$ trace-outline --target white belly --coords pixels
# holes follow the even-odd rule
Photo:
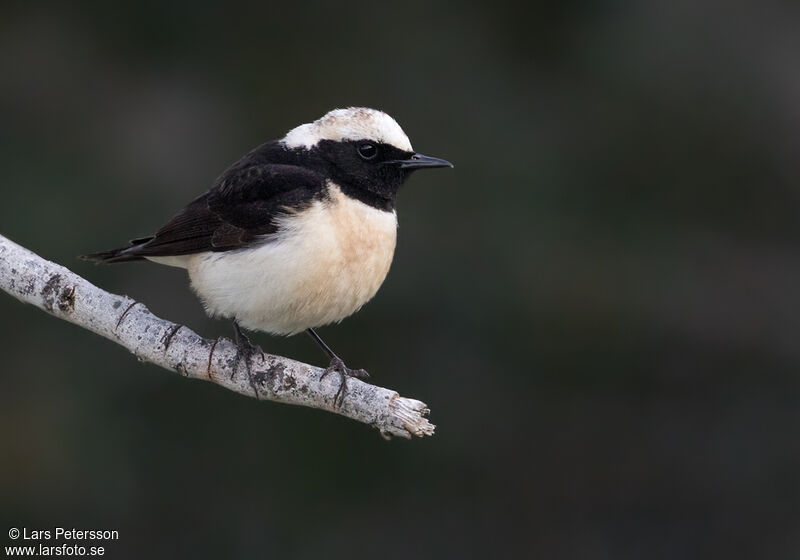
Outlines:
[[[391,264],[396,243],[397,222],[395,213],[378,210],[346,196],[335,186],[330,185],[330,200],[316,202],[307,210],[280,218],[279,234],[259,247],[229,252],[207,252],[189,256],[185,261],[193,287],[211,315],[234,318],[245,328],[280,334],[293,334],[308,328],[339,321],[353,313],[373,297],[384,280]]]

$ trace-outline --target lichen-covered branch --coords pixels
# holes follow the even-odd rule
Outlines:
[[[334,398],[340,383],[339,375],[322,376],[323,369],[286,358],[267,354],[254,356],[252,363],[254,387],[250,385],[244,361],[236,359],[236,347],[230,340],[223,338],[215,340],[205,339],[186,327],[156,317],[143,304],[128,297],[108,293],[67,269],[44,259],[0,235],[0,289],[55,316],[85,328],[125,347],[141,360],[153,363],[187,377],[211,381],[225,388],[259,399],[312,407],[336,413],[376,427],[385,437],[396,436],[406,437],[432,435],[435,427],[425,419],[428,410],[425,404],[417,400],[401,397],[395,391],[365,383],[355,378],[348,378],[346,395],[341,406],[334,406]]]

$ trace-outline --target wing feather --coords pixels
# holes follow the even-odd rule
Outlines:
[[[325,182],[321,175],[305,168],[293,165],[253,163],[251,155],[249,161],[242,160],[223,174],[212,189],[189,204],[151,237],[134,240],[129,247],[88,255],[88,259],[106,262],[120,262],[152,256],[176,256],[208,251],[224,251],[244,248],[276,232],[278,227],[275,220],[287,207],[297,210],[309,205],[316,198],[323,196]]]

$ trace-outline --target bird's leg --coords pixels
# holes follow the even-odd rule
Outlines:
[[[258,399],[258,392],[252,375],[251,362],[254,354],[259,353],[264,359],[264,353],[260,346],[253,345],[249,339],[242,331],[236,320],[234,320],[233,325],[235,333],[235,343],[237,347],[236,367],[232,371],[231,378],[238,368],[239,362],[244,358],[249,383],[254,392],[256,398]]]
[[[363,369],[359,369],[355,370],[347,367],[344,363],[327,345],[319,336],[312,327],[306,330],[309,335],[328,357],[330,359],[330,363],[321,376],[322,380],[328,373],[337,372],[341,375],[341,383],[339,388],[334,396],[334,407],[338,401],[339,408],[343,403],[346,390],[346,377],[355,377],[359,379],[364,379],[369,378],[369,374]]]

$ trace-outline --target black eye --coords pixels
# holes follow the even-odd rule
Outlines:
[[[364,143],[358,146],[358,150],[359,154],[363,159],[368,160],[374,159],[378,153],[378,148],[374,144],[368,143]]]

